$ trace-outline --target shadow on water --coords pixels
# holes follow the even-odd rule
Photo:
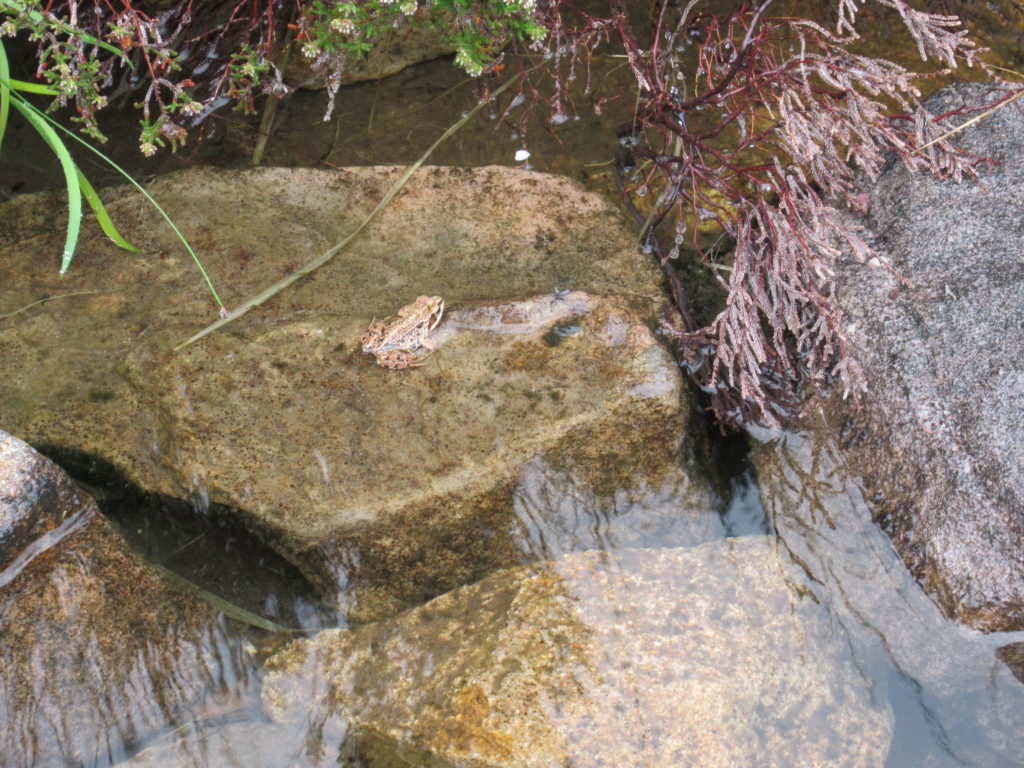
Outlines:
[[[103,515],[114,524],[131,549],[147,563],[174,579],[177,585],[191,590],[202,600],[216,599],[215,607],[235,607],[293,630],[312,632],[339,624],[339,616],[319,596],[297,568],[268,546],[261,537],[243,525],[244,515],[224,505],[214,504],[202,496],[193,497],[192,502],[143,491],[122,476],[113,465],[97,457],[47,444],[36,449],[59,465],[96,500]]]
[[[774,535],[774,528],[762,504],[754,467],[749,458],[749,442],[745,433],[731,432],[713,439],[711,450],[712,454],[711,464],[716,470],[713,476],[717,479],[717,493],[720,499],[719,511],[723,537],[733,537],[753,535]],[[708,425],[709,434],[718,433],[715,425]]]

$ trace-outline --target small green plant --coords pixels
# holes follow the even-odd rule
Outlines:
[[[510,2],[484,2],[464,0],[438,0],[422,7],[414,0],[370,0],[366,2],[331,2],[327,0],[315,0],[304,7],[299,24],[304,56],[324,61],[339,54],[361,54],[371,51],[380,35],[389,29],[409,23],[427,24],[442,29],[445,36],[456,48],[456,63],[471,76],[478,76],[495,61],[501,50],[511,39],[526,40],[542,40],[548,31],[534,19],[536,0],[514,0]]]
[[[83,196],[91,208],[103,232],[121,248],[135,253],[139,250],[125,239],[117,229],[92,185],[78,167],[57,131],[61,131],[96,154],[132,183],[161,214],[181,241],[196,263],[223,315],[228,313],[200,260],[173,221],[148,193],[126,172],[104,154],[42,112],[29,102],[23,94],[32,93],[53,96],[58,93],[49,86],[17,80],[10,77],[10,70],[4,46],[0,41],[0,151],[2,146],[11,106],[18,111],[40,135],[58,159],[64,175],[68,199],[68,223],[59,274],[64,275],[72,263],[80,231]]]
[[[67,148],[45,116],[24,98],[23,93],[35,93],[55,96],[57,92],[47,86],[15,80],[10,77],[9,66],[4,47],[0,42],[0,148],[4,137],[10,108],[14,107],[37,131],[57,157],[63,171],[68,194],[68,224],[60,271],[62,275],[69,269],[76,248],[80,227],[83,196],[93,211],[103,231],[120,247],[130,251],[138,250],[118,232],[95,190],[73,160]]]
[[[44,89],[34,83],[32,88],[18,89],[54,96],[62,106],[70,97],[74,99],[80,115],[77,119],[86,133],[102,140],[95,122],[95,112],[107,105],[107,98],[100,93],[102,82],[110,65],[103,67],[98,57],[102,53],[112,60],[125,60],[120,49],[77,28],[55,14],[46,11],[35,0],[0,0],[0,9],[7,17],[0,25],[0,37],[12,37],[20,30],[26,30],[31,41],[40,43],[39,72],[49,88]],[[91,48],[91,53],[85,53],[87,47]]]
[[[357,2],[333,2],[329,0],[314,0],[303,7],[298,23],[301,51],[327,85],[328,101],[325,119],[330,117],[346,65],[351,57],[364,55],[373,49],[387,30],[408,25],[428,26],[440,30],[443,37],[456,48],[455,63],[475,78],[499,63],[502,51],[510,41],[539,41],[547,35],[547,29],[535,20],[536,0],[513,0],[509,2],[482,2],[478,0],[442,0],[421,4],[413,0],[361,0]]]

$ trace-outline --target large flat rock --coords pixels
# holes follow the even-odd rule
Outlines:
[[[200,276],[159,218],[128,191],[113,193],[110,214],[144,252],[125,255],[90,228],[69,274],[57,281],[59,234],[33,216],[43,197],[11,202],[0,222],[0,277],[5,285],[0,315],[52,297],[0,322],[0,396],[6,404],[0,424],[26,440],[101,456],[144,490],[229,505],[329,595],[368,579],[364,608],[421,601],[535,553],[523,553],[514,507],[517,479],[533,460],[571,473],[606,495],[638,484],[653,489],[675,482],[675,508],[708,511],[711,503],[681,469],[689,407],[670,357],[651,331],[660,302],[657,272],[612,207],[565,179],[503,168],[460,169],[422,169],[373,223],[326,266],[225,328],[176,353],[172,348],[215,317]],[[151,190],[191,239],[230,307],[257,293],[354,231],[402,172],[394,168],[361,168],[338,173],[305,170],[191,171],[160,179]],[[434,336],[440,348],[418,368],[389,372],[360,351],[360,338],[372,319],[387,317],[422,294],[443,296],[449,309]]]
[[[892,711],[877,701],[800,570],[766,536],[713,542],[694,548],[575,553],[540,566],[505,570],[390,620],[352,630],[331,630],[293,643],[270,660],[262,696],[269,715],[277,721],[307,728],[306,759],[327,766],[343,755],[376,764],[518,768],[548,766],[726,766],[884,766],[893,727]]]
[[[679,377],[666,352],[625,301],[576,293],[455,309],[434,335],[439,348],[420,368],[388,372],[357,350],[362,321],[301,322],[279,325],[243,340],[223,334],[180,354],[132,352],[123,369],[130,383],[149,403],[161,426],[161,454],[172,457],[177,480],[206,489],[214,500],[244,510],[254,525],[326,590],[340,578],[336,568],[354,552],[374,561],[374,583],[405,583],[410,596],[430,581],[435,589],[460,583],[526,555],[514,539],[513,489],[524,465],[539,456],[560,465],[570,462],[595,485],[660,484],[679,474],[677,450],[685,423]],[[354,568],[345,568],[343,579],[350,584]]]
[[[217,500],[246,508],[285,537],[309,546],[326,542],[355,523],[374,522],[412,505],[423,508],[441,498],[469,498],[510,477],[525,461],[587,426],[607,425],[619,410],[662,420],[677,413],[681,392],[670,359],[647,328],[621,302],[576,292],[559,299],[552,296],[451,311],[434,337],[440,348],[418,368],[389,372],[358,350],[364,322],[339,318],[283,324],[243,339],[224,334],[176,354],[152,354],[147,347],[129,355],[123,370],[132,386],[154,405],[165,431],[162,452],[174,456],[178,478],[212,489]],[[631,448],[636,440],[622,436]]]

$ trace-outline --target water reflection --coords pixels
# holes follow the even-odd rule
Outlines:
[[[567,469],[556,469],[539,456],[524,465],[513,493],[513,506],[518,524],[514,535],[522,551],[535,558],[551,560],[569,552],[651,547],[685,547],[722,538],[723,528],[718,516],[706,502],[708,497],[699,494],[700,504],[695,504],[688,477],[681,469],[673,471],[655,487],[642,480],[630,489],[620,489],[602,496],[594,488]]]
[[[873,522],[857,482],[844,467],[841,456],[832,442],[814,442],[802,435],[761,433],[766,443],[756,451],[763,497],[782,543],[820,586],[839,631],[847,634],[867,675],[888,686],[897,719],[896,736],[887,766],[982,766],[996,768],[1019,766],[1024,750],[1024,687],[996,654],[997,647],[1021,640],[1024,633],[983,634],[960,626],[945,618],[909,575],[886,537]]]
[[[242,633],[213,612],[177,593],[109,548],[112,535],[99,516],[87,529],[65,540],[30,564],[0,592],[0,741],[4,768],[27,766],[106,766],[125,758],[142,742],[160,732],[212,713],[258,709],[258,665]]]

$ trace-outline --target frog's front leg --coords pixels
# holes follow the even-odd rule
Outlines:
[[[364,353],[373,353],[380,348],[384,333],[386,329],[386,322],[374,320],[363,336],[361,342],[361,348]]]

